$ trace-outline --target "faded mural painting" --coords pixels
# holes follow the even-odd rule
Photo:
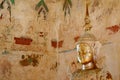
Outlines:
[[[75,74],[74,74],[77,70],[81,68],[81,64],[77,61],[77,53],[76,46],[80,39],[82,34],[84,33],[84,27],[85,22],[84,21],[86,8],[85,10],[85,4],[86,0],[0,0],[0,80],[71,80]],[[97,60],[96,64],[98,68],[103,69],[98,76],[100,80],[106,79],[107,80],[120,80],[120,58],[119,60],[120,54],[120,43],[119,45],[120,39],[119,34],[120,26],[120,0],[90,0],[89,15],[91,22],[92,27],[91,31],[95,36],[97,40],[101,43],[97,45],[99,49],[97,55]],[[89,71],[85,73],[82,71],[78,77],[84,80],[91,79],[96,79],[96,73],[93,71]],[[85,76],[82,74],[86,74]]]

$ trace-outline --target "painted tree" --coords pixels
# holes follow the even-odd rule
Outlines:
[[[38,11],[38,18],[42,12],[44,16],[44,20],[45,18],[46,20],[47,14],[49,11],[49,10],[44,0],[40,0],[37,4],[36,3],[35,10]]]
[[[64,15],[65,17],[67,13],[68,14],[70,15],[70,11],[72,7],[72,1],[70,0],[65,0],[63,6]]]

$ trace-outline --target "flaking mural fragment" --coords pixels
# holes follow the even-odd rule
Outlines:
[[[119,31],[120,27],[119,25],[113,25],[115,26],[108,27],[105,29],[111,31],[108,33],[109,35],[117,33]]]
[[[11,76],[12,72],[11,70],[12,66],[11,64],[7,59],[1,58],[0,61],[1,59],[0,64],[0,79],[3,80],[9,80]]]
[[[50,68],[50,70],[52,70],[55,71],[53,70],[57,71],[57,67],[59,66],[59,62],[57,62],[53,64],[52,65]]]
[[[2,53],[4,55],[10,54],[10,51],[6,48],[5,48]]]
[[[0,39],[1,37],[0,41],[4,42],[8,42],[8,43],[12,42],[12,32],[14,27],[10,25],[11,26],[5,26],[4,28],[0,33],[1,36]]]
[[[8,1],[10,0],[2,0],[1,4],[0,5],[0,9],[2,9],[6,8],[6,6],[3,5],[6,4],[7,4],[7,8],[8,11],[10,16],[9,20],[11,21],[11,5],[12,3],[12,5],[15,4],[15,1],[13,0]],[[5,14],[1,14],[1,19],[2,17],[2,16]],[[10,3],[10,2],[11,2],[11,3]]]
[[[14,37],[15,43],[16,44],[26,45],[30,45],[32,41],[32,39],[28,38],[22,38],[24,37],[18,38],[19,37]]]
[[[52,39],[51,42],[51,46],[55,48],[61,48],[63,45],[64,41],[63,40],[57,41],[56,39]]]
[[[99,8],[100,2],[100,0],[93,0],[92,7],[92,8],[91,12],[94,12],[96,8]]]
[[[44,56],[42,55],[36,54],[33,54],[29,55],[22,55],[21,57],[22,61],[21,59],[20,64],[23,66],[27,66],[32,65],[34,67],[38,66],[39,62],[39,60]]]

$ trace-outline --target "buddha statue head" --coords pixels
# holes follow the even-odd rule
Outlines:
[[[97,68],[96,63],[96,59],[95,61],[96,53],[95,55],[96,51],[95,48],[96,50],[95,46],[96,48],[95,44],[96,46],[96,40],[95,36],[89,33],[90,32],[85,32],[81,37],[78,43],[77,42],[77,47],[76,45],[78,56],[77,57],[79,62],[82,66],[82,68],[80,69],[84,70],[93,69]]]

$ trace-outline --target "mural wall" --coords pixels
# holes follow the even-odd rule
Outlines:
[[[74,49],[76,45],[76,43],[84,32],[83,27],[84,23],[85,11],[85,1],[83,0],[27,0],[0,0],[0,80],[70,80],[71,77],[71,73],[78,69],[80,64],[77,62],[76,53],[77,53]],[[98,56],[98,66],[107,70],[112,74],[113,80],[119,80],[120,78],[120,64],[119,60],[120,54],[120,43],[119,45],[120,39],[120,35],[119,31],[120,27],[120,1],[118,0],[91,0],[91,4],[89,8],[91,23],[93,26],[91,33],[92,32],[100,42],[101,46]]]

